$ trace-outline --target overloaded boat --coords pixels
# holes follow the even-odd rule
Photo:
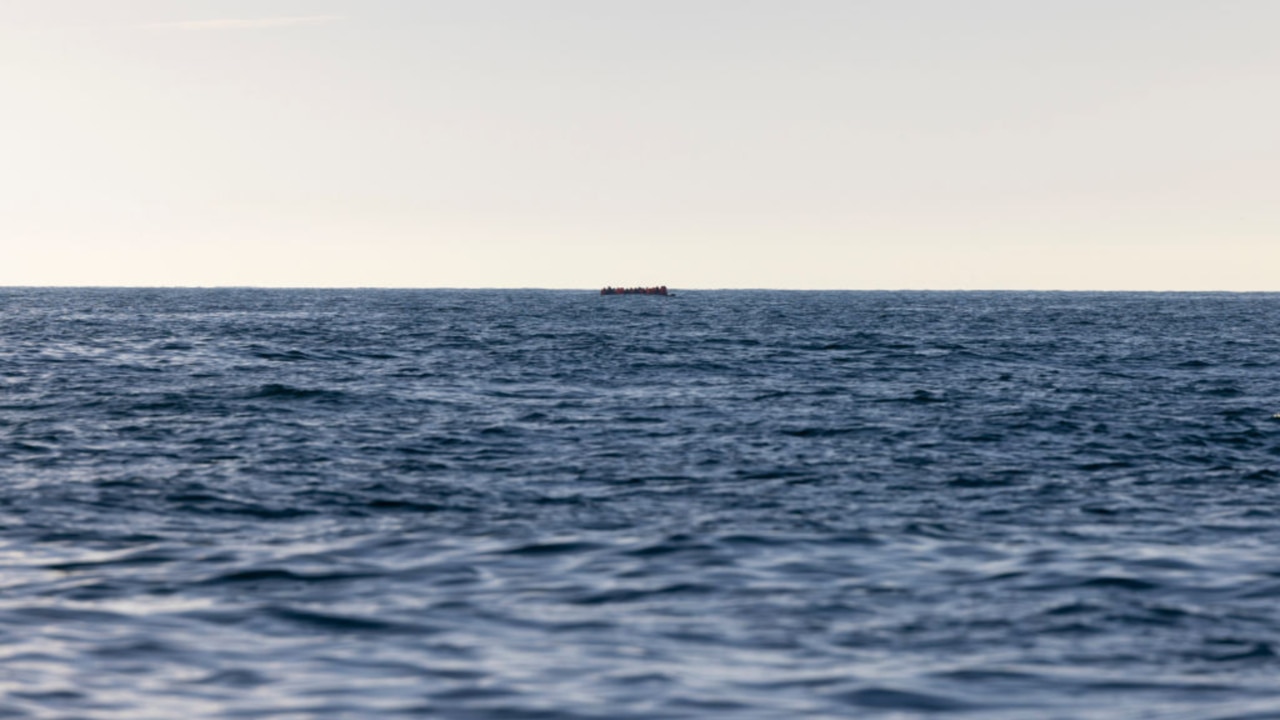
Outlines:
[[[653,295],[668,296],[673,294],[668,292],[667,286],[656,286],[654,287],[634,287],[624,288],[606,287],[600,290],[600,295]]]

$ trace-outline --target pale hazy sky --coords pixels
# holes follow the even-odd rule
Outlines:
[[[0,284],[480,287],[586,287],[662,283],[674,287],[1280,290],[1280,0],[0,0]]]

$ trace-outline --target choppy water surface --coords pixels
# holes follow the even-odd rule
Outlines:
[[[685,292],[674,298],[534,291],[0,290],[0,716],[44,718],[325,718],[418,716],[456,718],[901,718],[963,715],[986,718],[1280,718],[1280,385],[1280,295]]]

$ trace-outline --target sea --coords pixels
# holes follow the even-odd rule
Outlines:
[[[537,720],[884,718],[1259,720],[1280,719],[1280,294],[680,291],[674,296],[601,296],[593,291],[0,288],[0,718],[431,718]]]

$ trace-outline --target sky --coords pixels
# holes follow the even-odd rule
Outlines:
[[[1276,0],[224,0],[0,0],[0,285],[590,288],[662,284],[679,288],[1192,290],[1280,290],[1280,5]]]

